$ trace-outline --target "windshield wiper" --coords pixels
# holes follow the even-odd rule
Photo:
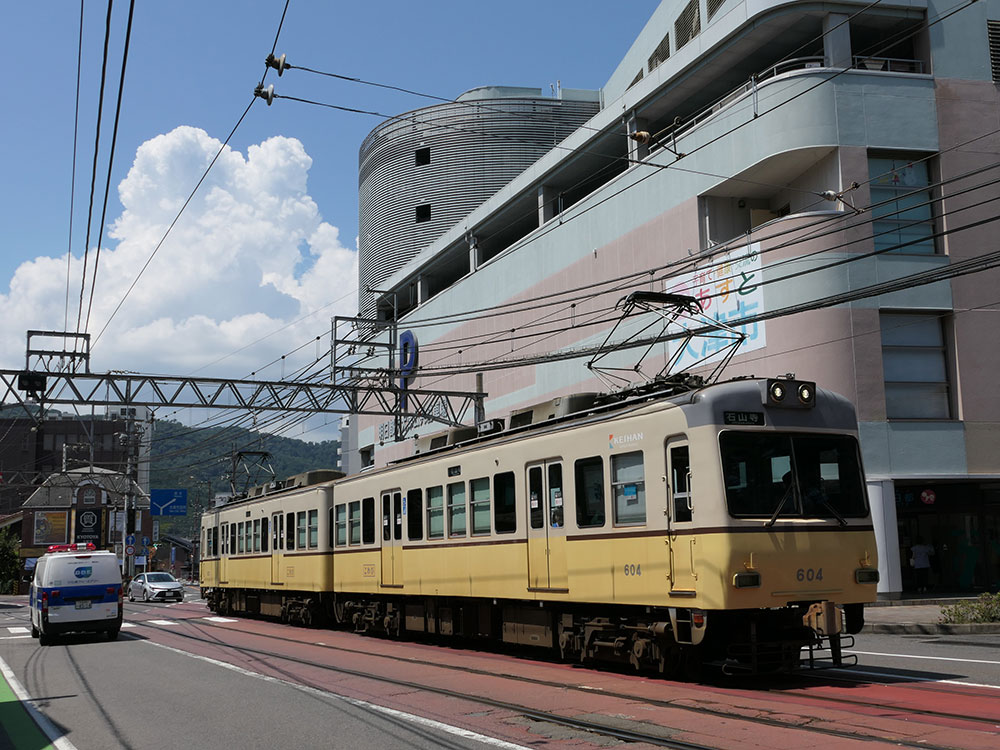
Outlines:
[[[831,503],[825,497],[821,495],[817,498],[819,502],[833,514],[841,526],[846,526],[849,524],[846,520]]]
[[[793,493],[794,484],[789,484],[778,505],[769,521],[764,525],[767,527],[772,527],[775,523],[786,503]]]

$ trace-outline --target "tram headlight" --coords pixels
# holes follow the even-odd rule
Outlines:
[[[869,568],[860,568],[855,570],[855,579],[858,584],[877,584],[880,579],[879,572],[877,569]]]
[[[815,400],[815,392],[812,383],[801,383],[798,387],[797,392],[799,401],[804,405],[812,406]]]
[[[761,583],[761,577],[759,572],[741,572],[734,574],[733,583],[735,588],[753,588],[760,587]]]
[[[772,381],[769,385],[769,395],[771,400],[778,403],[784,402],[786,392],[784,383],[776,381]]]

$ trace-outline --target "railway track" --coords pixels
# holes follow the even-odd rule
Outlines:
[[[794,717],[779,718],[728,711],[703,704],[692,705],[688,696],[678,700],[665,700],[571,683],[443,663],[439,660],[424,659],[324,643],[304,642],[300,639],[273,634],[251,632],[224,623],[178,618],[181,623],[196,625],[200,632],[190,632],[177,628],[134,621],[138,626],[193,642],[226,649],[251,658],[267,657],[336,674],[371,680],[397,687],[422,691],[512,712],[530,719],[622,741],[688,750],[713,747],[669,737],[678,730],[649,723],[633,729],[593,719],[582,719],[494,698],[477,692],[456,690],[428,683],[402,679],[276,652],[272,649],[236,645],[210,634],[220,631],[237,633],[242,636],[370,658],[441,670],[460,672],[464,675],[503,679],[534,686],[583,693],[650,707],[684,711],[699,715],[806,733],[810,735],[874,742],[887,742],[894,746],[926,750],[953,750],[958,745],[943,745],[909,739],[903,734],[890,736],[873,730],[869,733],[797,722]],[[997,722],[980,716],[893,707],[900,720],[922,717],[967,722],[970,730],[995,734]],[[827,705],[833,704],[872,709],[886,706],[843,698],[805,695],[795,691],[795,698],[804,704]],[[797,688],[755,688],[755,693],[787,696]],[[727,686],[726,690],[748,690],[736,684]],[[802,738],[803,747],[817,742]],[[857,680],[856,685],[875,684]],[[131,637],[131,633],[123,632],[123,637]],[[780,705],[775,712],[782,713]]]

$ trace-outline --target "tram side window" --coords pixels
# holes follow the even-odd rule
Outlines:
[[[448,516],[449,536],[454,537],[465,536],[466,532],[466,491],[464,482],[457,482],[448,485]]]
[[[442,486],[431,487],[426,489],[427,499],[427,519],[428,539],[439,539],[444,537],[443,526],[443,490]]]
[[[261,524],[260,519],[253,520],[253,551],[257,552],[261,552]]]
[[[229,545],[227,551],[230,555],[234,554],[237,550],[238,529],[236,524],[229,524]]]
[[[542,468],[537,466],[529,469],[529,519],[531,528],[538,529],[544,527],[544,509],[542,500],[543,492],[543,481]]]
[[[285,518],[286,542],[286,550],[295,550],[294,525],[295,513],[287,513]]]
[[[252,552],[252,526],[251,522],[247,521],[244,526],[245,542],[245,551],[248,553]]]
[[[346,504],[340,504],[335,507],[334,511],[335,546],[345,546],[347,543],[347,508]]]
[[[362,502],[362,522],[363,536],[362,540],[364,544],[373,544],[375,541],[375,502],[374,498],[364,498]]]
[[[308,511],[308,547],[312,549],[318,548],[319,536],[319,529],[318,510],[313,509]]]
[[[616,525],[644,524],[646,520],[646,506],[643,455],[641,451],[611,456],[612,476],[612,487],[614,498],[614,521]]]
[[[603,459],[598,456],[576,460],[575,466],[576,514],[576,523],[579,528],[598,527],[604,527],[606,520],[606,514],[604,492]]]
[[[382,541],[390,541],[392,537],[391,526],[392,509],[391,504],[391,494],[382,494]]]
[[[349,504],[348,522],[349,542],[353,546],[361,543],[361,504],[358,500]]]
[[[243,553],[244,551],[245,538],[244,535],[244,522],[239,522],[237,529],[237,540],[238,544],[237,549],[237,553]]]
[[[261,518],[261,552],[268,552],[268,517]]]
[[[407,492],[406,506],[407,514],[407,535],[409,540],[421,540],[423,536],[423,513],[422,490],[418,489],[412,489]]]
[[[673,498],[673,521],[678,522],[692,522],[692,499],[690,485],[690,468],[689,449],[687,445],[681,445],[670,448],[671,480],[671,494]]]
[[[277,513],[274,517],[276,540],[275,545],[275,549],[284,549],[284,515]]]
[[[489,534],[491,530],[490,497],[490,477],[484,477],[470,480],[472,534],[477,535]]]
[[[516,513],[515,476],[513,471],[494,475],[493,480],[493,489],[495,502],[494,507],[494,524],[496,533],[512,533],[516,531],[517,522]]]
[[[277,552],[281,547],[280,542],[279,519],[282,517],[279,515],[272,516],[271,533],[271,542],[273,551]]]
[[[219,545],[219,528],[215,527],[213,535],[212,548],[212,552],[213,556],[219,556],[220,552]]]
[[[306,524],[306,511],[298,511],[296,518],[296,549],[306,549],[306,533],[307,529]]]
[[[393,494],[393,530],[394,528],[393,538],[397,541],[402,540],[403,510],[402,495],[399,491]]]

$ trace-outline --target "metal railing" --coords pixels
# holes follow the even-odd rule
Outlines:
[[[853,56],[853,67],[863,70],[892,72],[897,73],[911,73],[922,74],[924,70],[923,60],[866,56]]]
[[[749,80],[685,121],[679,122],[663,141],[651,145],[651,151],[666,145],[668,140],[673,142],[672,150],[676,151],[676,138],[694,129],[717,113],[749,94],[753,95],[754,114],[757,115],[757,91],[762,83],[785,73],[827,67],[823,56],[809,56],[782,61],[759,73],[751,76]],[[896,58],[853,56],[853,67],[862,70],[876,70],[899,73],[923,73],[924,63],[920,60]]]

